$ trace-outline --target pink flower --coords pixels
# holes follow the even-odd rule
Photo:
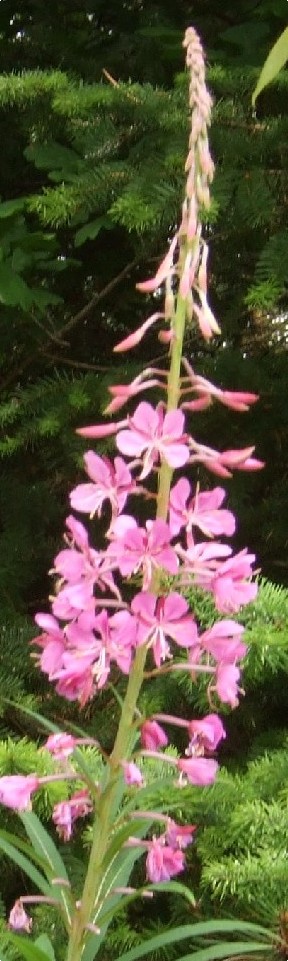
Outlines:
[[[217,747],[220,740],[226,738],[226,733],[222,723],[217,714],[210,714],[200,720],[194,720],[190,723],[188,728],[190,740],[190,743],[186,753],[192,756],[197,755],[200,750],[214,751]]]
[[[18,899],[15,903],[9,915],[8,925],[12,930],[19,931],[25,931],[29,934],[31,930],[32,926],[32,919],[27,914],[24,909],[21,899]]]
[[[147,521],[146,528],[138,528],[136,521],[133,517],[123,515],[115,521],[112,531],[113,539],[107,550],[106,555],[119,567],[120,573],[124,576],[130,576],[142,569],[143,575],[143,586],[144,590],[148,589],[154,568],[162,568],[172,574],[176,574],[178,569],[178,561],[176,553],[170,544],[170,531],[168,525],[160,519],[153,521]]]
[[[244,631],[244,627],[235,621],[226,619],[218,621],[210,628],[205,631],[201,636],[200,640],[202,649],[213,656],[216,661],[228,663],[232,663],[246,654],[247,646],[240,639]]]
[[[240,552],[227,560],[222,564],[218,568],[211,583],[211,589],[214,595],[217,610],[224,613],[237,612],[241,606],[249,603],[256,598],[258,588],[256,583],[246,579],[252,577],[252,565],[255,560],[255,555],[248,553],[246,548]]]
[[[112,414],[126,404],[129,399],[150,388],[155,386],[162,387],[162,382],[159,378],[159,373],[163,378],[163,373],[161,370],[152,368],[146,368],[129,383],[125,384],[117,384],[109,386],[109,393],[112,394],[112,400],[106,408],[105,410],[105,414]],[[125,421],[120,426],[127,426],[127,421]]]
[[[33,775],[26,776],[18,775],[0,777],[0,803],[12,809],[20,811],[29,810],[31,807],[31,794],[35,792],[39,786],[39,779]]]
[[[145,335],[147,330],[149,330],[151,326],[153,326],[159,318],[163,318],[164,316],[163,312],[157,312],[152,315],[138,328],[134,332],[119,343],[113,348],[114,352],[125,352],[133,348],[139,344]]]
[[[187,531],[191,531],[193,526],[197,526],[205,536],[212,537],[222,535],[231,536],[235,530],[235,518],[229,510],[219,510],[226,495],[225,490],[219,487],[215,488],[211,491],[203,492],[196,491],[195,496],[188,502],[191,491],[190,484],[186,478],[181,478],[171,490],[170,499],[170,515],[169,520],[172,537],[176,536],[183,525]]]
[[[56,804],[53,810],[52,819],[56,826],[57,832],[61,839],[65,842],[69,841],[71,837],[72,833],[72,813],[70,803],[69,801],[63,801]]]
[[[241,450],[228,450],[223,452],[219,457],[220,463],[229,468],[250,471],[261,469],[265,466],[264,462],[252,457],[251,455],[256,448],[252,447]]]
[[[173,592],[167,597],[156,598],[153,594],[146,592],[140,592],[132,601],[131,608],[138,620],[137,641],[138,645],[147,644],[153,648],[154,658],[157,668],[170,654],[170,649],[166,639],[167,635],[182,647],[189,647],[196,644],[198,639],[197,627],[193,618],[188,612],[188,604],[178,593]]]
[[[115,584],[104,554],[90,547],[87,532],[82,524],[71,517],[66,518],[66,524],[73,537],[73,541],[70,547],[59,552],[54,561],[54,570],[67,582],[58,593],[54,599],[52,607],[54,614],[62,620],[71,620],[78,616],[80,612],[84,610],[93,614],[95,603],[93,592],[96,585],[100,591],[107,588],[119,598],[119,592]]]
[[[83,578],[77,582],[68,584],[60,590],[54,599],[52,605],[53,614],[62,620],[71,620],[77,617],[81,611],[93,612],[95,608],[95,600],[93,594],[93,579],[87,577],[87,580]]]
[[[141,727],[141,743],[142,747],[148,750],[156,751],[160,748],[168,746],[168,738],[162,727],[155,721],[151,720],[146,720]]]
[[[70,494],[71,507],[81,512],[89,513],[91,518],[96,512],[99,517],[102,511],[104,500],[110,501],[113,515],[119,513],[123,508],[129,494],[134,490],[136,485],[128,468],[122,458],[116,457],[113,464],[107,457],[101,458],[92,451],[88,451],[84,456],[86,471],[93,483],[89,484],[80,484]]]
[[[221,331],[214,315],[208,304],[206,296],[199,287],[198,292],[200,300],[200,306],[194,302],[194,311],[197,317],[201,332],[205,340],[209,340],[215,334],[220,334]]]
[[[180,775],[185,775],[189,783],[199,786],[206,786],[214,782],[218,769],[218,765],[216,761],[202,757],[190,757],[178,759],[177,765]],[[180,776],[180,784],[182,780]]]
[[[49,675],[51,680],[57,681],[56,691],[69,700],[79,700],[82,706],[94,695],[96,689],[100,690],[105,684],[110,672],[111,661],[115,661],[119,668],[125,674],[129,673],[131,662],[132,653],[136,644],[136,619],[126,610],[121,610],[109,617],[106,609],[102,609],[99,614],[89,611],[82,611],[65,627],[65,647],[56,664],[52,663],[52,669]],[[68,739],[68,746],[74,742],[67,735],[59,736]],[[52,737],[52,746],[55,741]],[[55,734],[56,744],[58,738]]]
[[[93,805],[86,789],[77,791],[68,801],[61,802],[55,805],[53,810],[52,819],[56,826],[57,832],[63,841],[66,842],[70,840],[75,822],[81,817],[87,816],[93,809]]]
[[[165,834],[165,839],[168,846],[175,850],[179,849],[182,850],[189,846],[193,841],[193,835],[196,829],[197,825],[179,825],[173,820],[169,818]]]
[[[210,398],[214,398],[226,406],[236,411],[243,412],[249,410],[250,405],[258,401],[259,397],[257,394],[249,392],[224,390],[218,387],[204,377],[195,374],[190,365],[185,360],[185,365],[191,378],[191,387],[200,395],[205,395]]]
[[[79,657],[78,652],[70,653],[67,651],[63,656],[61,669],[54,673],[51,679],[57,681],[56,688],[57,693],[70,701],[79,700],[80,705],[83,706],[95,695],[96,685],[93,670],[93,661],[95,657],[92,652],[88,655]],[[109,672],[109,668],[101,670],[101,678],[97,681],[99,690],[105,683]]]
[[[98,615],[96,615],[94,629],[96,633],[100,636],[103,655],[105,650],[107,664],[111,659],[115,661],[122,672],[128,675],[131,664],[131,658],[136,642],[136,620],[128,611],[124,610],[117,612],[109,618],[106,610],[104,610]],[[100,661],[102,660],[100,653]]]
[[[174,255],[178,240],[178,235],[176,234],[171,243],[167,253],[159,266],[155,276],[149,280],[137,284],[136,286],[139,291],[149,293],[155,291],[162,283],[173,271],[173,263]]]
[[[184,422],[184,414],[179,410],[172,410],[164,415],[161,403],[155,410],[148,402],[143,402],[138,405],[133,416],[128,418],[128,429],[119,432],[116,440],[117,446],[121,453],[134,457],[140,457],[146,451],[143,463],[143,468],[140,477],[145,479],[159,457],[167,462],[173,469],[182,466],[189,458],[189,449],[185,443],[186,438],[183,434]]]
[[[220,559],[230,557],[232,550],[230,546],[213,541],[213,543],[201,542],[196,545],[188,536],[188,547],[185,551],[180,545],[177,545],[177,552],[183,560],[183,581],[185,581],[186,573],[194,576],[196,584],[208,590],[212,590],[212,584],[214,575],[220,565]]]
[[[228,703],[233,708],[237,707],[239,703],[239,689],[240,669],[234,664],[224,663],[220,663],[217,670],[215,689],[220,699],[224,703]]]
[[[57,732],[57,733],[50,735],[44,745],[45,748],[54,756],[56,760],[64,760],[70,756],[73,752],[77,741],[73,736],[64,732]]]
[[[163,838],[154,838],[149,844],[149,848],[146,863],[146,868],[147,878],[150,882],[155,883],[168,880],[172,877],[182,872],[185,867],[185,859],[182,851],[166,845],[164,835]]]
[[[125,783],[129,786],[133,785],[138,786],[142,786],[144,782],[143,780],[143,776],[138,766],[133,762],[129,762],[123,761],[122,765],[124,773],[124,777]]]
[[[66,526],[71,536],[73,542],[81,551],[85,552],[89,550],[89,542],[88,533],[86,529],[83,524],[79,521],[75,519],[74,515],[69,515],[66,519]]]
[[[54,673],[61,666],[63,654],[66,646],[66,641],[64,633],[55,618],[50,615],[40,613],[35,616],[36,623],[44,630],[44,633],[35,638],[33,642],[37,644],[44,651],[39,658],[40,667],[43,672],[48,674],[50,680]]]
[[[265,466],[264,462],[252,457],[255,448],[252,447],[244,449],[227,450],[221,453],[216,451],[211,451],[207,450],[206,456],[204,451],[199,457],[203,464],[213,473],[219,476],[226,477],[232,477],[231,470],[236,470],[252,471],[261,469]]]

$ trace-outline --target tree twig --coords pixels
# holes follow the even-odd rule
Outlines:
[[[101,291],[95,293],[87,304],[64,324],[57,333],[58,341],[62,341],[64,335],[65,335],[82,321],[87,318],[95,306],[96,306],[110,294],[114,288],[118,286],[138,263],[138,258],[134,258],[123,270],[104,286]],[[12,383],[21,376],[26,369],[31,365],[38,356],[45,355],[51,344],[51,336],[49,336],[43,344],[39,345],[37,349],[32,352],[12,371],[4,378],[0,384],[0,390],[4,390]]]
[[[55,363],[59,362],[62,364],[70,366],[74,368],[93,371],[98,371],[107,372],[111,371],[111,365],[109,366],[96,365],[77,361],[70,358],[55,354],[45,351],[45,357],[55,362]]]

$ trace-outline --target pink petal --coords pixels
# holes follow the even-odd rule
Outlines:
[[[218,770],[218,766],[217,762],[211,759],[207,759],[202,757],[195,757],[193,758],[181,759],[176,763],[180,772],[185,774],[189,782],[189,783],[200,786],[204,786],[209,785],[214,782]]]
[[[166,443],[163,447],[164,458],[171,468],[177,468],[183,466],[189,459],[190,455],[188,447],[183,444],[177,443],[179,444]]]
[[[172,267],[174,254],[178,240],[178,235],[176,234],[172,242],[166,255],[160,265],[154,277],[147,281],[141,282],[136,285],[136,288],[142,292],[152,292],[158,288],[168,275]]]
[[[115,346],[113,349],[114,352],[121,352],[129,350],[133,348],[138,345],[143,338],[147,330],[153,325],[154,325],[159,318],[164,316],[163,312],[156,312],[143,323],[137,330]]]
[[[170,411],[165,415],[163,423],[163,435],[168,435],[169,439],[181,439],[183,434],[183,430],[185,425],[185,418],[183,413],[180,409],[175,409]]]
[[[118,433],[116,440],[116,444],[119,451],[125,455],[133,457],[140,457],[145,446],[145,438],[140,436],[135,432],[135,433],[131,430],[126,429]]]

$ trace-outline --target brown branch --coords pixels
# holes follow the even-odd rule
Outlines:
[[[107,372],[111,370],[111,366],[104,366],[91,364],[83,362],[79,362],[70,358],[65,357],[45,351],[45,357],[55,362],[55,363],[59,362],[62,364],[70,366],[74,368],[86,370]]]
[[[80,322],[88,316],[96,305],[100,302],[123,280],[138,263],[138,259],[134,258],[130,263],[99,292],[95,293],[87,305],[86,305],[63,326],[57,333],[57,337],[61,340],[64,335]],[[41,348],[39,349],[43,350],[46,348]]]
[[[64,335],[85,319],[98,304],[109,295],[114,288],[118,286],[138,263],[138,259],[135,258],[99,292],[95,293],[89,302],[68,321],[63,326],[57,333],[58,342],[62,340]],[[20,363],[18,364],[17,368],[10,372],[7,376],[0,384],[0,390],[4,390],[30,366],[39,355],[44,355],[51,345],[51,336],[49,336],[44,344],[42,344]]]

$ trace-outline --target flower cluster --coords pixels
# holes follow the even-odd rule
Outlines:
[[[82,706],[107,682],[114,664],[125,674],[129,673],[137,648],[143,645],[150,649],[157,669],[179,653],[186,654],[186,666],[215,662],[215,689],[224,702],[237,703],[236,683],[240,674],[236,662],[246,650],[239,642],[241,628],[237,622],[223,620],[202,638],[186,601],[179,591],[153,591],[154,572],[176,576],[179,584],[193,581],[213,594],[217,611],[228,615],[235,612],[255,597],[257,588],[251,578],[254,556],[244,550],[233,556],[231,546],[218,540],[221,535],[230,536],[235,530],[235,519],[231,511],[222,507],[226,492],[220,486],[205,492],[193,491],[187,478],[183,477],[171,488],[168,519],[156,518],[141,526],[132,514],[124,513],[129,486],[134,494],[143,478],[142,461],[134,460],[134,454],[143,455],[145,474],[153,477],[155,457],[159,455],[170,467],[172,461],[180,466],[189,455],[189,437],[185,431],[184,414],[173,410],[163,418],[160,431],[158,411],[142,402],[136,410],[131,427],[116,434],[116,442],[132,460],[113,476],[113,491],[103,485],[102,499],[107,497],[112,507],[106,545],[98,552],[90,546],[87,531],[80,522],[71,517],[66,520],[70,538],[67,547],[55,557],[54,569],[59,577],[58,592],[52,603],[52,615],[38,614],[36,620],[43,632],[36,641],[40,648],[39,666],[56,685],[57,692],[70,700],[78,699]],[[83,511],[87,511],[87,501],[102,504],[100,492],[104,477],[111,478],[113,469],[109,462],[91,453],[89,457],[89,477],[92,463],[94,483],[83,484],[72,492],[71,500],[83,503]],[[139,577],[142,586],[129,604],[125,599],[123,579]],[[153,412],[155,429],[149,443],[147,435],[147,407],[151,425]],[[172,434],[167,425],[168,417],[175,428]],[[231,696],[232,674],[234,678],[234,691]],[[143,413],[143,432],[139,431]],[[140,486],[148,498],[149,490]],[[125,495],[122,489],[126,477]],[[222,641],[219,649],[219,630]]]

